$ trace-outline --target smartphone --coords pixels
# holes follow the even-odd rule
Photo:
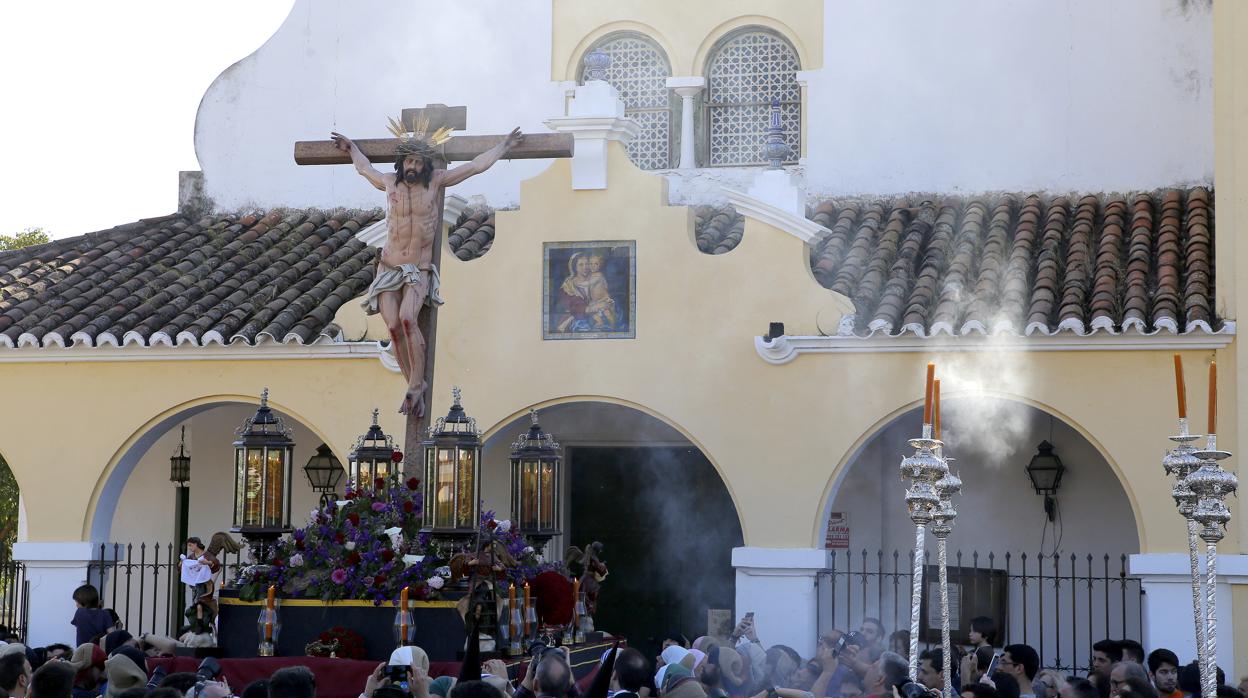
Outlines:
[[[395,684],[406,683],[410,667],[403,665],[388,665],[386,669],[385,677]]]
[[[1003,653],[994,653],[992,660],[991,660],[985,673],[985,675],[991,678],[997,669],[998,663]]]

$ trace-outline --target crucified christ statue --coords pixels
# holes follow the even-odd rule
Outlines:
[[[363,302],[367,314],[381,313],[391,337],[396,358],[408,385],[399,412],[421,419],[425,416],[425,379],[426,341],[418,327],[418,314],[425,303],[442,305],[438,268],[433,264],[433,247],[442,226],[440,203],[445,189],[487,170],[524,139],[518,127],[496,145],[464,163],[449,169],[434,168],[434,143],[424,139],[423,129],[417,129],[413,137],[399,140],[394,174],[379,172],[352,140],[338,133],[331,134],[335,148],[349,155],[358,173],[387,195],[387,238],[377,264],[376,274]],[[431,140],[439,139],[440,130]]]

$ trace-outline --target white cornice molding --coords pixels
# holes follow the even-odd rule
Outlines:
[[[900,336],[875,335],[871,336],[782,336],[768,342],[761,335],[753,338],[756,351],[763,360],[774,365],[787,364],[804,354],[871,353],[947,353],[1001,351],[1028,352],[1067,351],[1160,351],[1213,350],[1225,348],[1235,339],[1234,323],[1228,321],[1224,329],[1216,333],[1197,331],[1184,334],[1155,333],[1151,335],[1098,333],[1093,335],[1062,334],[1031,336],[959,336],[921,337],[911,334]]]
[[[357,239],[372,247],[381,247],[384,243],[388,229],[386,219],[383,218],[359,231],[353,236]],[[454,226],[459,217],[468,205],[468,200],[455,194],[449,194],[445,200],[443,218],[444,223],[449,226]]]
[[[808,219],[793,214],[734,189],[723,188],[730,204],[745,217],[754,219],[787,232],[807,244],[813,244],[821,235],[830,234],[830,230]]]
[[[254,345],[241,344],[197,346],[184,344],[179,346],[87,346],[79,344],[70,347],[44,346],[26,346],[0,351],[0,363],[62,363],[85,362],[184,361],[219,361],[368,359],[380,361],[388,370],[397,371],[398,367],[388,347],[378,342],[325,342],[302,345],[290,342],[267,341]]]

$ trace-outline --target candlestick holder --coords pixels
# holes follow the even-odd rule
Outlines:
[[[903,458],[900,467],[902,478],[911,482],[905,493],[906,510],[915,526],[915,548],[912,575],[911,624],[909,670],[910,680],[918,681],[918,642],[923,569],[925,548],[925,527],[933,521],[933,512],[939,507],[940,499],[934,484],[948,473],[948,468],[943,459],[935,455],[942,443],[932,437],[932,424],[924,424],[921,437],[908,441],[915,450],[914,454]]]
[[[1215,698],[1217,693],[1216,662],[1217,648],[1216,595],[1217,545],[1225,534],[1225,527],[1231,517],[1230,512],[1224,501],[1225,497],[1237,491],[1237,477],[1220,466],[1218,462],[1231,457],[1231,453],[1217,449],[1215,433],[1207,436],[1206,448],[1192,453],[1202,464],[1188,475],[1185,481],[1188,487],[1197,497],[1196,505],[1192,512],[1192,518],[1200,527],[1199,536],[1206,544],[1205,617],[1204,627],[1205,639],[1205,659],[1202,668],[1202,688],[1205,698]]]
[[[276,608],[271,609],[267,607],[262,607],[257,622],[257,627],[259,639],[257,654],[262,657],[274,657],[280,630]]]
[[[411,611],[405,608],[400,607],[396,612],[393,624],[393,635],[396,647],[415,645],[415,641],[416,629]]]
[[[952,501],[953,497],[961,492],[963,481],[950,470],[934,484],[940,502],[932,515],[931,533],[937,538],[940,599],[942,658],[942,669],[944,677],[944,690],[946,698],[953,697],[950,619],[947,569],[947,539],[951,532],[957,513]],[[944,458],[946,469],[953,458]]]
[[[508,617],[510,620],[509,627],[510,635],[507,650],[508,654],[515,656],[519,655],[523,652],[522,641],[523,618],[518,603],[515,608],[510,609]]]
[[[1202,461],[1194,455],[1196,448],[1191,444],[1202,437],[1190,434],[1187,418],[1179,418],[1178,423],[1178,433],[1167,438],[1178,445],[1174,449],[1168,451],[1162,461],[1164,471],[1175,478],[1172,494],[1177,510],[1185,520],[1188,538],[1190,577],[1193,615],[1197,653],[1197,664],[1204,673],[1206,641],[1203,603],[1204,593],[1204,580],[1200,569],[1198,524],[1193,517],[1198,498],[1188,485],[1187,477],[1201,466]]]

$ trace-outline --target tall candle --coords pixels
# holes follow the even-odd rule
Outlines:
[[[1209,368],[1208,418],[1208,429],[1207,433],[1211,435],[1216,434],[1217,430],[1217,366],[1216,361],[1211,361]]]
[[[508,616],[507,620],[509,629],[509,637],[515,638],[517,630],[514,619],[516,615],[516,587],[514,583],[508,587]]]
[[[266,611],[266,620],[264,629],[266,642],[272,642],[273,636],[273,626],[275,603],[275,585],[270,585],[267,590]]]
[[[934,439],[940,440],[941,436],[941,422],[940,399],[940,380],[936,378],[933,382],[933,421]]]
[[[529,610],[531,607],[531,592],[529,583],[526,580],[523,590],[524,607],[523,622],[523,632],[527,637],[531,631],[529,617]]]
[[[923,424],[932,424],[932,408],[933,386],[935,368],[935,364],[929,362],[927,365],[925,388],[925,394],[923,420]]]
[[[270,585],[267,591],[267,595],[266,608],[269,610],[273,610],[275,606],[275,585]]]
[[[408,629],[407,616],[409,597],[409,586],[404,586],[401,591],[400,598],[400,645],[406,645],[408,640]]]
[[[1187,416],[1187,408],[1185,384],[1181,356],[1177,353],[1173,355],[1174,363],[1177,395],[1178,411],[1178,417],[1185,420]]]

